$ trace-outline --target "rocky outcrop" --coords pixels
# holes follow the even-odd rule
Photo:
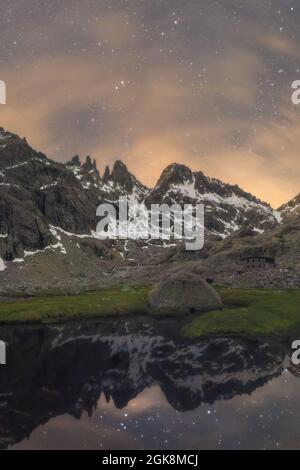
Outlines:
[[[166,280],[159,283],[150,294],[149,299],[151,307],[158,309],[165,309],[183,310],[205,312],[222,309],[222,302],[220,297],[213,287],[196,274],[188,272],[180,272],[175,274]]]
[[[83,163],[82,168],[88,173],[92,173],[94,172],[98,174],[99,176],[98,168],[97,170],[97,165],[95,159],[93,161],[90,156],[87,156],[86,159],[85,163]]]
[[[124,189],[127,194],[131,194],[135,191],[140,192],[138,193],[144,194],[149,190],[138,181],[132,173],[130,173],[126,165],[121,161],[117,160],[114,165],[110,176],[108,176],[109,169],[105,171],[105,175],[108,180],[113,184],[119,186],[124,192]]]
[[[105,184],[109,182],[110,178],[110,168],[107,166],[106,165],[103,177],[103,179],[102,179]]]
[[[300,217],[300,195],[299,193],[296,197],[287,203],[281,206],[278,210],[279,213],[284,222],[289,222],[294,221]]]
[[[71,162],[67,162],[67,165],[74,165],[76,167],[81,167],[81,163],[79,155],[75,155],[70,161]]]

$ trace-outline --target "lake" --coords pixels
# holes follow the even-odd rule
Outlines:
[[[198,340],[185,339],[179,336],[176,321],[160,321],[141,318],[110,320],[42,326],[0,326],[0,338],[7,342],[7,365],[0,367],[0,449],[188,449],[281,449],[300,448],[300,367],[291,365],[290,358],[292,352],[288,344],[266,339],[248,340],[237,338],[210,338]]]

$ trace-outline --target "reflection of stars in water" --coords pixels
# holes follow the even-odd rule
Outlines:
[[[150,397],[150,402],[146,407],[146,412],[142,412],[137,420],[136,414],[140,412],[139,397],[131,402],[130,402],[125,412],[120,412],[118,420],[116,416],[115,431],[119,436],[121,433],[126,441],[126,436],[133,434],[133,440],[136,444],[138,448],[151,448],[151,442],[158,448],[168,448],[172,447],[174,440],[179,441],[185,437],[185,432],[182,431],[182,427],[186,425],[186,417],[193,414],[191,413],[185,414],[172,409],[172,417],[165,421],[165,408],[169,409],[169,405],[166,404],[165,399],[157,387],[152,388],[143,392]],[[211,419],[212,418],[218,423],[217,409],[208,407],[203,405],[199,408]],[[155,399],[163,400],[164,404],[163,408],[150,408],[148,413],[147,409],[153,399],[150,395],[154,395]],[[97,418],[101,421],[106,420],[107,425],[112,417],[109,412],[105,413],[102,411]],[[201,426],[201,419],[197,420],[191,420],[189,426],[191,431],[194,426]],[[114,408],[111,402],[108,404],[101,401],[97,407],[106,407],[110,410]],[[101,437],[111,435],[109,424],[104,433],[103,432]],[[217,445],[221,445],[222,441],[222,437],[217,435]],[[99,444],[102,449],[105,444],[102,439]],[[117,412],[115,409],[113,415]]]
[[[61,444],[60,438],[66,446],[70,443],[78,448],[125,449],[204,449],[209,448],[230,449],[259,448],[257,449],[295,448],[300,447],[300,428],[299,424],[300,404],[298,399],[300,391],[300,380],[285,369],[279,377],[280,367],[277,363],[272,371],[258,368],[251,369],[258,382],[249,396],[246,392],[241,395],[241,381],[235,380],[232,390],[233,398],[221,400],[228,396],[228,383],[215,383],[223,391],[217,396],[221,399],[213,403],[213,397],[207,394],[208,402],[190,411],[180,412],[172,407],[159,386],[144,389],[122,409],[117,409],[111,399],[108,404],[103,396],[98,400],[96,409],[91,417],[84,413],[80,421],[70,416],[66,415],[51,419],[47,424],[36,429],[28,441],[24,439],[22,446],[37,444],[43,448],[51,445],[55,448],[56,443]],[[171,402],[179,404],[182,408],[190,406],[190,398],[202,392],[201,386],[197,389],[186,389],[186,400],[177,400],[179,392],[182,399],[182,390],[177,383],[174,389],[166,394]],[[118,392],[115,396],[120,398],[122,380]],[[241,378],[247,382],[247,371]],[[221,380],[218,374],[214,379]],[[185,384],[189,381],[187,376]]]
[[[116,432],[123,435],[123,439],[116,441],[121,443],[131,439],[135,442],[136,448],[147,449],[154,447],[164,449],[175,448],[186,448],[189,440],[191,448],[243,448],[251,446],[251,442],[256,442],[255,446],[262,449],[283,447],[278,438],[274,438],[273,430],[280,427],[282,421],[294,416],[294,410],[282,405],[282,400],[287,405],[290,401],[290,387],[292,378],[288,371],[284,371],[282,377],[273,381],[279,391],[279,401],[273,399],[269,400],[267,389],[271,388],[272,382],[254,392],[251,396],[236,397],[226,402],[217,402],[214,407],[203,404],[197,409],[191,412],[182,413],[171,408],[159,390],[155,387],[144,392],[126,407],[126,411],[117,412],[111,403],[107,405],[109,412],[99,414],[99,420],[106,419],[105,433],[101,432],[102,438],[100,444],[101,448],[106,447],[104,436],[109,440],[112,438],[111,421],[116,418]],[[240,432],[241,426],[246,437],[240,438]],[[232,433],[238,437],[235,441],[230,440]],[[155,407],[155,400],[160,400],[160,407]],[[258,436],[262,436],[259,443]],[[141,407],[142,402],[145,407]],[[198,440],[194,437],[198,435]]]

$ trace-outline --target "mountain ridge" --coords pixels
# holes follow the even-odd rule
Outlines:
[[[13,213],[9,216],[9,208],[18,205],[15,200],[20,199],[19,189],[25,191],[24,200],[32,202],[31,212],[35,215],[35,220],[28,214],[30,227],[36,226],[35,241],[29,248],[43,249],[51,238],[51,233],[45,236],[47,222],[64,230],[80,234],[89,233],[96,225],[96,205],[107,200],[116,200],[119,195],[135,195],[138,202],[144,201],[147,207],[152,203],[176,202],[185,203],[205,203],[207,210],[208,229],[212,234],[224,237],[249,223],[255,230],[259,231],[275,226],[277,217],[271,206],[235,185],[230,185],[214,178],[207,177],[200,171],[194,172],[187,166],[175,163],[168,166],[162,173],[155,187],[150,189],[137,180],[122,161],[117,160],[112,169],[107,166],[102,177],[98,171],[96,161],[87,156],[86,161],[82,163],[78,154],[66,163],[54,162],[41,152],[36,151],[24,140],[0,127],[0,186],[2,194],[2,210],[0,214],[0,235],[14,231]],[[13,245],[4,258],[9,259],[14,257]],[[85,211],[83,206],[86,201],[90,205],[90,209]],[[0,247],[0,257],[3,252]],[[3,208],[5,199],[7,204]]]
[[[154,204],[188,204],[205,203],[205,218],[206,238],[216,244],[218,240],[243,237],[247,231],[253,237],[273,230],[288,220],[291,210],[296,216],[299,196],[276,211],[269,205],[236,185],[231,185],[214,178],[206,177],[202,171],[193,171],[185,165],[174,163],[165,168],[154,187],[149,189],[135,177],[121,160],[117,160],[111,169],[107,166],[101,175],[95,162],[89,155],[82,163],[78,154],[65,163],[56,162],[30,146],[27,141],[0,128],[0,271],[6,275],[8,266],[22,279],[24,266],[30,264],[32,273],[40,263],[34,260],[41,255],[51,260],[56,277],[60,269],[78,277],[93,265],[99,274],[111,267],[161,263],[163,259],[168,259],[170,250],[176,251],[176,245],[163,243],[153,245],[145,240],[124,242],[96,239],[95,232],[97,224],[96,210],[100,203],[117,203],[120,196],[127,196],[134,209],[140,206],[145,209]]]

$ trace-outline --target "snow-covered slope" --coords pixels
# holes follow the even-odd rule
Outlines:
[[[245,192],[237,186],[226,184],[216,179],[207,177],[201,172],[193,172],[186,166],[177,164],[173,164],[166,168],[154,189],[148,195],[146,199],[146,204],[159,203],[181,203],[204,204],[205,208],[205,227],[212,234],[220,236],[223,238],[240,229],[246,227],[250,227],[255,231],[259,233],[267,229],[275,227],[278,223],[278,214],[267,204],[259,200],[250,194]]]
[[[300,214],[300,194],[293,199],[279,208],[278,211],[280,214],[282,220],[288,220],[292,218],[297,218]]]

